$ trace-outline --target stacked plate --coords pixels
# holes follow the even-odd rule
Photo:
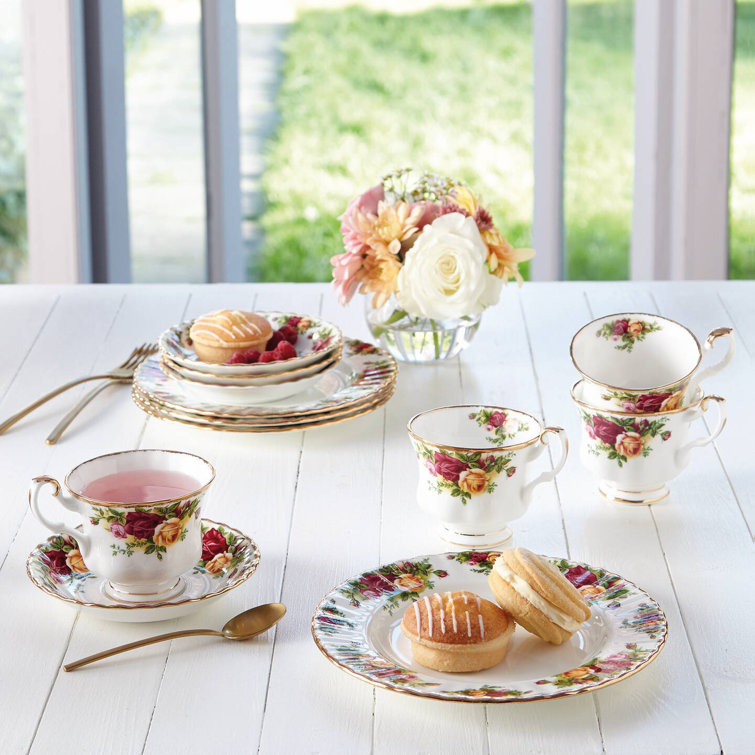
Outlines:
[[[197,427],[244,432],[280,432],[330,424],[363,415],[381,406],[393,395],[397,371],[396,363],[388,353],[371,344],[352,339],[344,339],[337,327],[319,318],[276,312],[261,313],[277,329],[286,324],[293,324],[300,334],[296,343],[297,357],[284,361],[248,364],[218,365],[201,362],[194,351],[188,334],[192,323],[188,322],[169,329],[160,338],[161,356],[144,362],[134,377],[132,395],[137,406],[153,416]]]

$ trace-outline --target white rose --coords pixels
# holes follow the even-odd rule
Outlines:
[[[498,301],[502,284],[501,280],[489,272],[486,265],[488,251],[473,218],[457,213],[451,213],[438,218],[424,229],[406,255],[404,263],[398,275],[398,290],[396,296],[399,306],[412,315],[440,319],[452,318],[476,314]]]

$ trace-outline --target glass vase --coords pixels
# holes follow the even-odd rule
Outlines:
[[[365,313],[368,326],[373,337],[392,355],[398,360],[411,363],[433,363],[453,358],[469,345],[478,329],[482,315],[471,315],[441,320],[410,315],[399,307],[393,296],[382,307],[375,309],[371,307],[371,296],[365,296]]]

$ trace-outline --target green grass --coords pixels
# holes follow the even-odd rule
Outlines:
[[[286,57],[278,100],[280,126],[267,148],[263,187],[266,203],[260,222],[265,234],[264,248],[252,274],[262,280],[327,280],[330,276],[329,258],[342,250],[337,218],[351,197],[372,185],[386,171],[407,165],[459,176],[479,192],[506,236],[517,246],[530,246],[532,203],[532,46],[531,7],[528,3],[472,4],[468,8],[437,8],[413,14],[394,15],[357,8],[302,11],[285,42]],[[569,279],[620,279],[628,277],[633,185],[633,0],[570,0],[568,7],[565,162],[566,273]],[[731,277],[755,277],[754,242],[755,218],[755,2],[739,0],[738,11],[731,209]]]
[[[733,97],[730,196],[730,278],[755,278],[755,0],[736,2],[735,53],[733,76]]]

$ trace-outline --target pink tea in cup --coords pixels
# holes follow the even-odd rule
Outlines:
[[[182,498],[199,489],[201,485],[197,480],[186,474],[174,471],[150,469],[142,469],[113,473],[94,480],[85,485],[80,494],[89,499],[109,503],[147,503]]]

